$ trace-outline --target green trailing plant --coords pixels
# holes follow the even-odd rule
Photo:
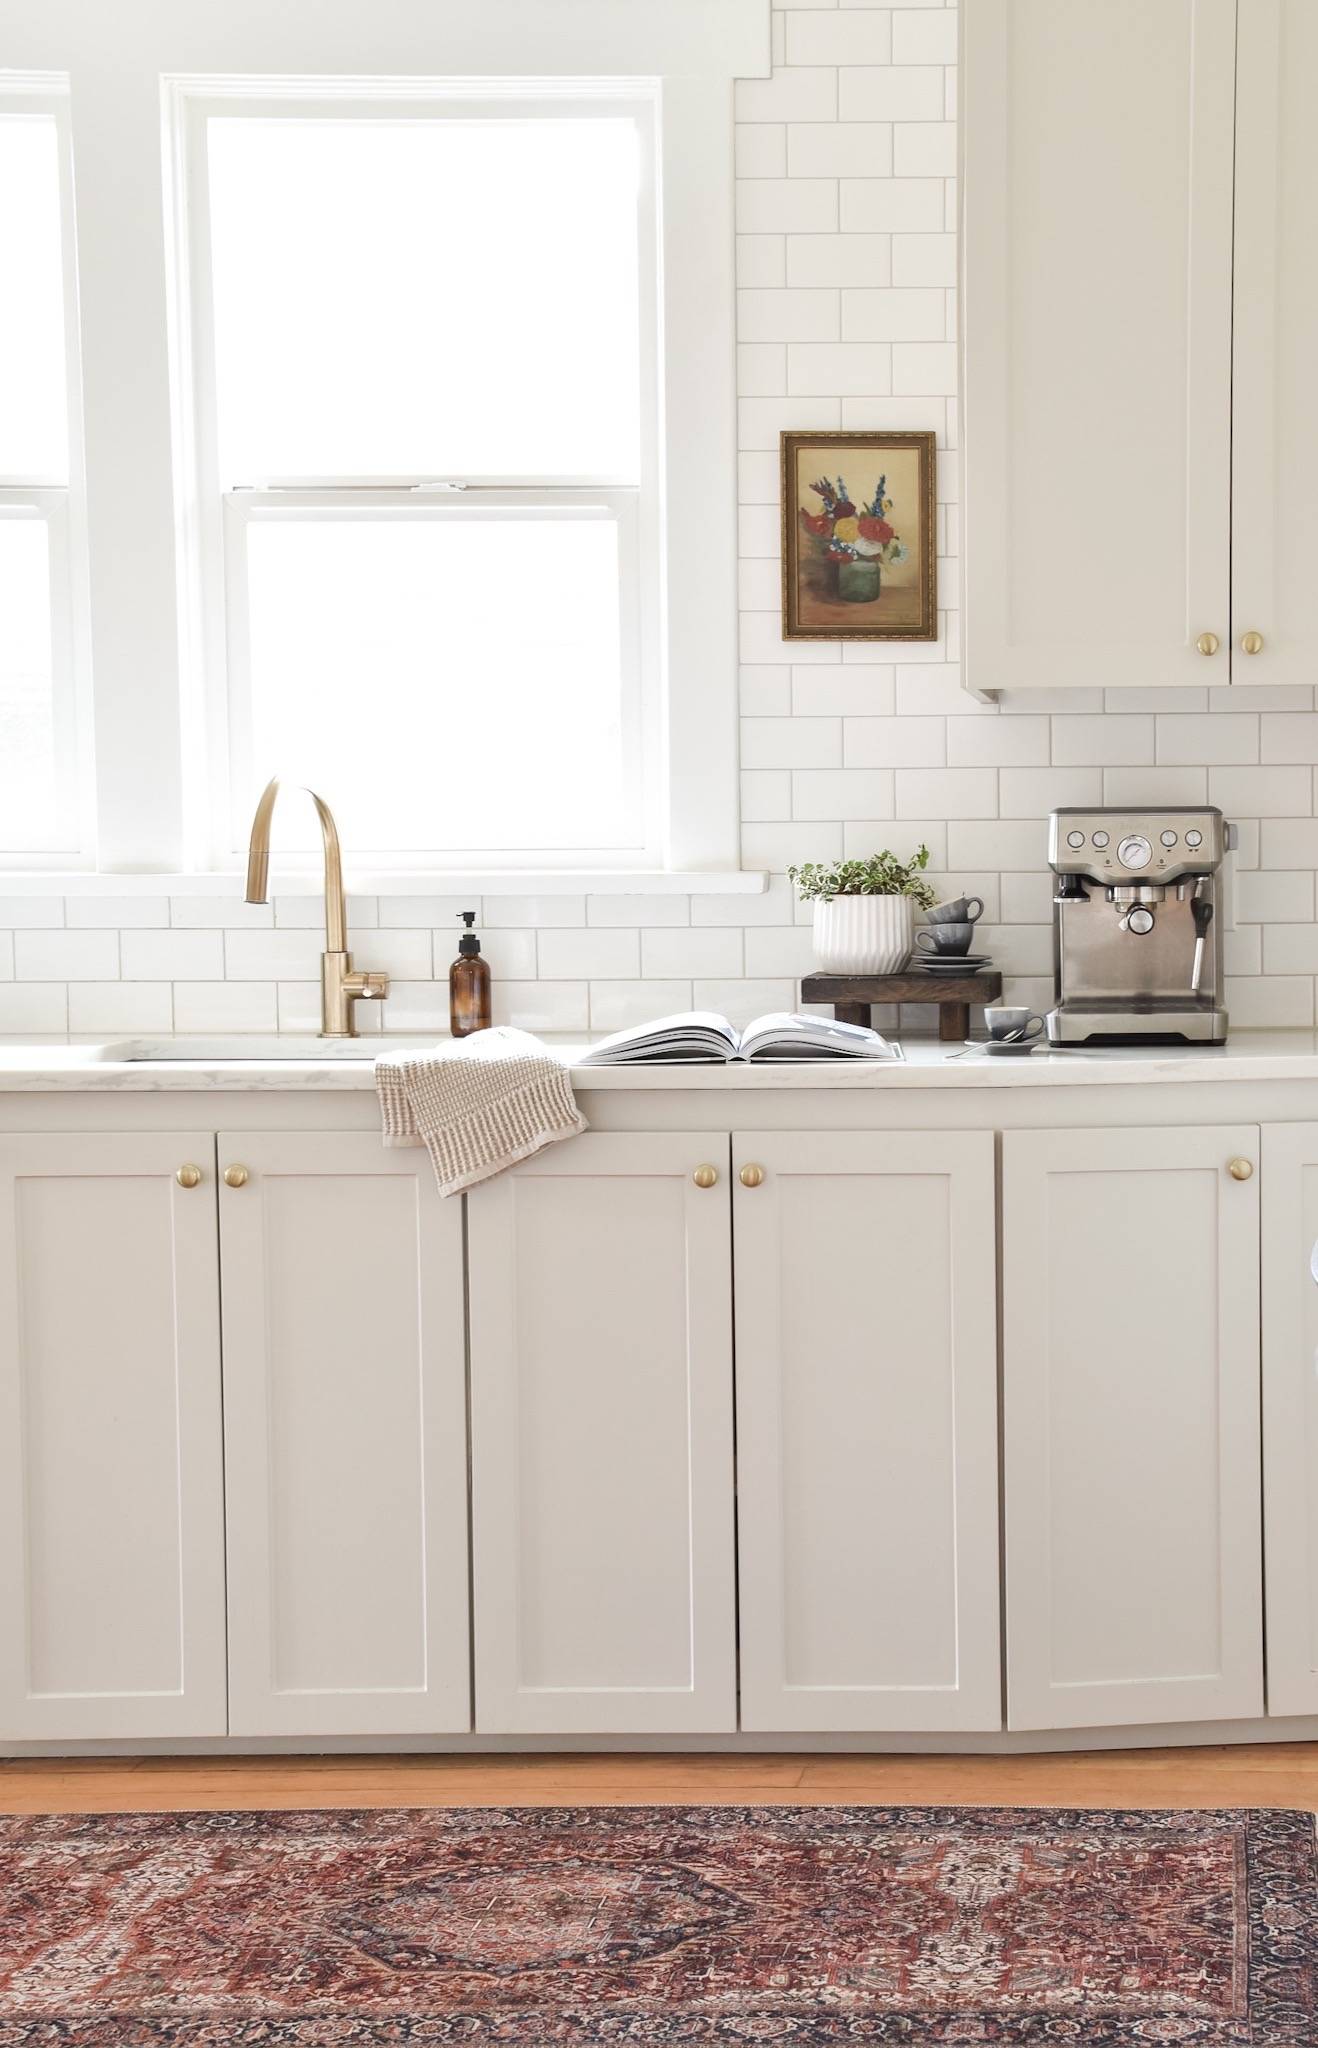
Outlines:
[[[909,861],[902,862],[890,851],[879,852],[863,860],[856,859],[825,863],[809,862],[786,870],[802,901],[830,901],[839,896],[874,895],[909,897],[924,910],[934,906],[937,892],[923,876],[931,855],[923,844]]]

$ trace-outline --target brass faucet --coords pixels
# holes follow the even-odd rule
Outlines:
[[[308,788],[320,822],[324,848],[325,948],[321,958],[322,1038],[349,1038],[357,1036],[353,1007],[358,1000],[381,1000],[388,996],[390,983],[388,973],[353,970],[346,942],[346,916],[340,845],[336,824],[326,802]],[[269,781],[258,803],[251,828],[245,901],[258,904],[267,901],[270,845],[270,823],[280,786],[277,776]]]

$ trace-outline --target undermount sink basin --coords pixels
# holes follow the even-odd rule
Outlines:
[[[134,1039],[108,1043],[99,1049],[99,1057],[107,1061],[134,1062],[207,1062],[249,1061],[266,1063],[276,1061],[369,1061],[400,1048],[378,1035],[349,1039],[324,1039],[316,1035],[233,1035],[229,1036]]]

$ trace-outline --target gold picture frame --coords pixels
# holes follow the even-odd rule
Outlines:
[[[933,432],[786,431],[781,434],[782,632],[783,640],[934,641],[938,638],[935,511],[935,436]]]

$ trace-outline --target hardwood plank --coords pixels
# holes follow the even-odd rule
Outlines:
[[[699,1803],[1013,1804],[1096,1806],[1280,1806],[1318,1809],[1318,1744],[1300,1744],[1005,1757],[635,1755],[464,1757],[21,1759],[0,1765],[0,1813],[238,1808],[251,1810],[408,1805]]]

